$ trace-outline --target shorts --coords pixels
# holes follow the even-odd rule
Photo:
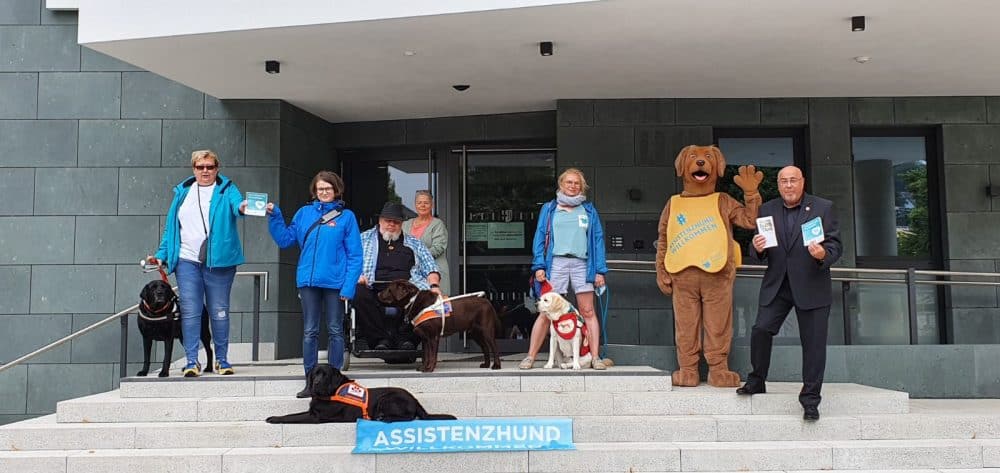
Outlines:
[[[548,277],[554,292],[561,294],[568,294],[568,290],[571,285],[573,289],[574,294],[589,292],[593,292],[594,288],[592,283],[587,282],[587,260],[583,259],[559,256],[555,256]]]

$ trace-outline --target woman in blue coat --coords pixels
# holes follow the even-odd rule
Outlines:
[[[317,363],[319,326],[321,318],[325,314],[328,331],[328,359],[330,364],[340,369],[344,362],[343,301],[354,298],[355,285],[362,271],[362,250],[357,220],[353,212],[347,209],[341,198],[345,187],[343,180],[333,172],[321,171],[313,179],[309,190],[315,200],[297,210],[289,226],[285,224],[280,208],[272,203],[268,204],[270,234],[279,247],[286,248],[296,245],[301,249],[297,270],[297,286],[303,310],[303,362],[306,375]],[[302,399],[311,396],[310,385],[296,395]]]

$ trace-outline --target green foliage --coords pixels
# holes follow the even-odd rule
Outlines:
[[[902,176],[906,184],[906,188],[911,194],[915,207],[908,212],[909,230],[898,233],[898,256],[928,256],[930,252],[930,235],[927,178],[926,166],[921,166],[905,172]]]

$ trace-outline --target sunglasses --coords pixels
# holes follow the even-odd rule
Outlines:
[[[207,170],[212,171],[210,170],[215,170],[217,167],[217,165],[194,165],[193,168],[200,171]]]

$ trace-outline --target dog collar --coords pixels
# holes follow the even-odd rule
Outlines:
[[[157,310],[152,309],[149,305],[145,300],[141,301],[143,307],[152,314],[158,314],[163,313],[174,307],[174,302],[176,301],[176,297],[169,300],[164,306]],[[138,312],[139,317],[149,321],[160,321],[168,318],[169,314],[162,315],[158,317],[151,317],[146,315],[141,311]]]

